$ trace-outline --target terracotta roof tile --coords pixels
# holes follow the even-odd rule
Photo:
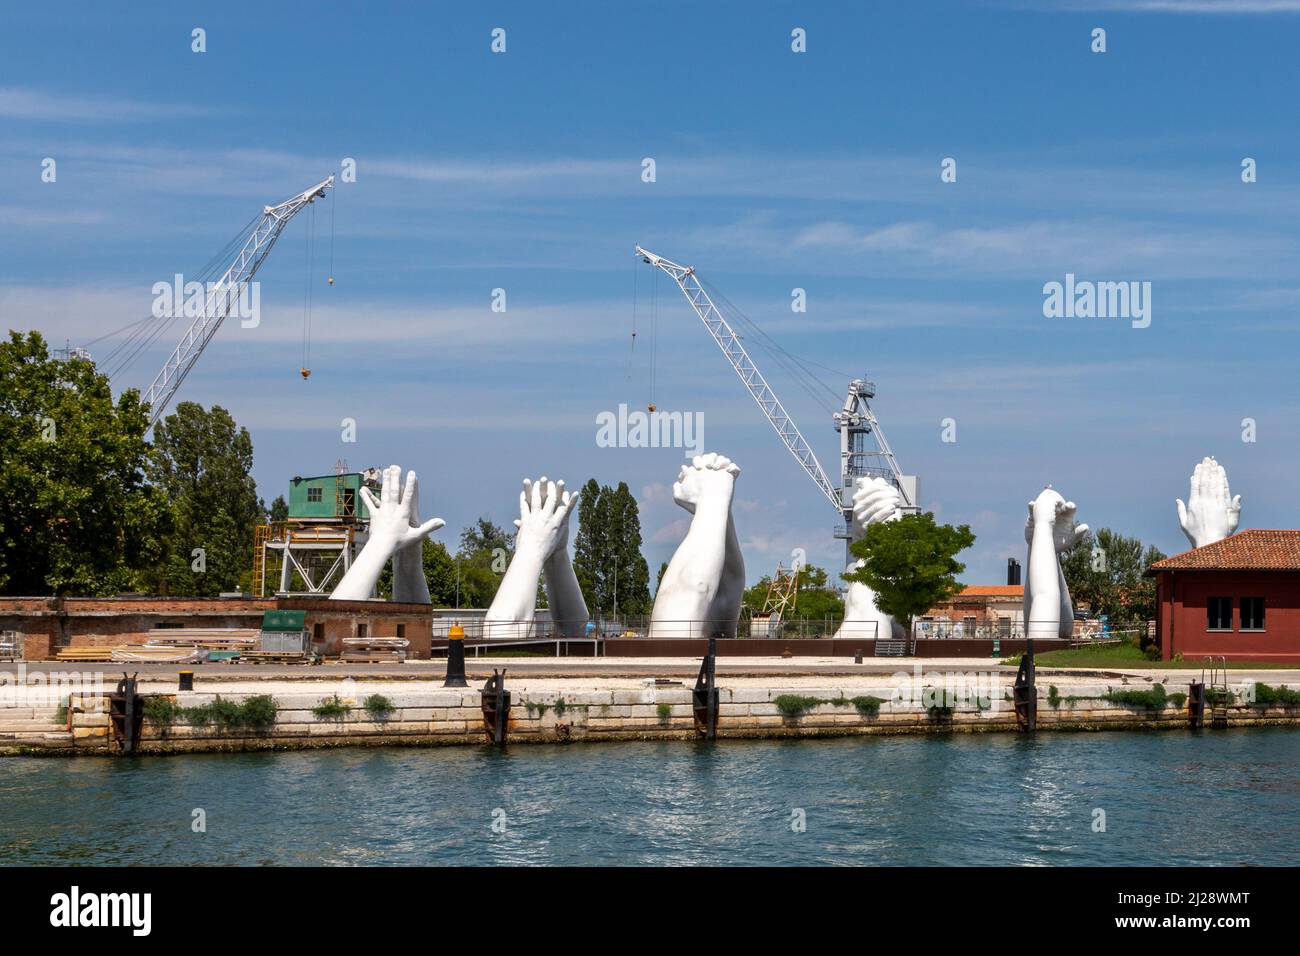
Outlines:
[[[1181,553],[1153,563],[1147,574],[1164,570],[1300,570],[1300,530],[1253,529],[1243,531],[1215,543]]]
[[[1024,592],[1023,585],[966,585],[956,597],[993,597],[997,596],[1022,597]]]

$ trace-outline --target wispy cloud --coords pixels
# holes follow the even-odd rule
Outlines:
[[[25,87],[0,87],[0,118],[15,120],[67,123],[98,123],[141,122],[211,114],[211,110],[187,104],[174,104],[99,96],[72,95]]]

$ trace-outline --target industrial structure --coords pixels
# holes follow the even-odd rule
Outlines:
[[[349,569],[368,537],[369,512],[360,491],[365,486],[378,493],[380,486],[380,472],[373,468],[360,472],[348,472],[346,462],[339,461],[334,474],[309,477],[295,476],[290,482],[287,519],[258,526],[255,531],[253,581],[256,596],[328,596]],[[276,583],[268,591],[268,580]]]
[[[672,278],[793,457],[841,517],[834,536],[848,540],[851,536],[854,485],[857,477],[882,477],[894,484],[901,494],[903,513],[918,512],[918,476],[903,474],[868,401],[875,397],[875,384],[858,377],[849,382],[842,407],[832,415],[834,426],[840,438],[840,481],[832,481],[776,394],[750,356],[717,300],[723,297],[707,290],[693,267],[680,265],[637,246],[636,253],[642,260]]]
[[[225,271],[216,281],[207,283],[202,311],[195,317],[142,396],[142,400],[150,406],[150,428],[159,421],[181,385],[230,312],[240,301],[250,283],[288,223],[300,211],[320,198],[334,185],[334,176],[330,177],[275,206],[266,206]],[[305,363],[301,371],[305,379],[310,373]]]

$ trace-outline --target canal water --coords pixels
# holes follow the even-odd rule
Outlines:
[[[788,741],[663,742],[520,746],[501,752],[476,747],[365,749],[117,759],[0,758],[0,864],[468,864],[983,865],[1297,864],[1300,860],[1300,729],[1280,728],[1201,732],[921,736]]]

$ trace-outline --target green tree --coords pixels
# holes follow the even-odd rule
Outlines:
[[[860,569],[842,574],[847,581],[864,583],[875,592],[877,605],[880,610],[895,617],[910,634],[913,619],[959,591],[962,587],[955,577],[966,569],[954,556],[974,544],[975,536],[968,526],[937,525],[931,512],[918,515],[906,515],[896,521],[881,522],[868,526],[863,537],[850,546],[851,553],[865,562]]]
[[[453,607],[456,597],[457,575],[457,562],[442,542],[426,538],[422,543],[422,558],[424,573],[429,588],[431,605],[435,607]],[[377,587],[378,594],[385,599],[391,598],[392,589],[392,566],[391,561],[381,574]]]
[[[154,446],[148,472],[152,484],[161,491],[171,506],[173,527],[166,554],[157,569],[155,589],[162,593],[211,597],[225,590],[248,586],[251,577],[254,530],[267,514],[252,477],[253,445],[248,429],[238,426],[228,411],[216,404],[208,411],[195,402],[182,402],[154,428]]]
[[[601,581],[601,570],[604,564],[607,545],[607,523],[600,512],[601,486],[593,479],[589,479],[581,489],[579,502],[578,525],[574,543],[574,570],[586,603],[592,613],[598,612],[602,606]]]
[[[287,521],[289,514],[289,510],[288,505],[284,497],[281,495],[275,498],[272,502],[269,511],[269,522],[276,523]]]
[[[480,517],[475,523],[462,531],[459,550],[454,560],[453,574],[459,574],[459,607],[488,607],[495,596],[502,576],[513,554],[514,536],[485,517]],[[453,579],[453,601],[455,588]]]
[[[0,594],[109,594],[138,587],[140,573],[158,560],[167,528],[167,509],[163,495],[146,483],[148,409],[130,389],[113,401],[108,380],[89,360],[60,361],[51,357],[41,334],[11,331],[8,340],[0,342]]]
[[[1074,547],[1062,555],[1061,566],[1075,606],[1087,605],[1095,615],[1106,614],[1113,623],[1138,623],[1153,619],[1156,613],[1155,580],[1144,576],[1150,564],[1166,556],[1153,546],[1145,546],[1138,538],[1125,536],[1108,528],[1103,528],[1094,533],[1090,531],[1078,540]]]
[[[651,609],[648,566],[641,552],[642,540],[638,505],[627,484],[621,481],[616,488],[600,485],[591,478],[580,492],[578,530],[575,539],[574,570],[591,613],[612,612],[616,606],[619,614],[644,615]]]
[[[616,607],[621,615],[644,615],[650,613],[651,605],[648,584],[648,566],[641,552],[642,540],[638,505],[626,482],[620,482],[615,490],[602,489],[602,495],[609,493],[608,519],[609,565],[608,571],[611,608]]]

